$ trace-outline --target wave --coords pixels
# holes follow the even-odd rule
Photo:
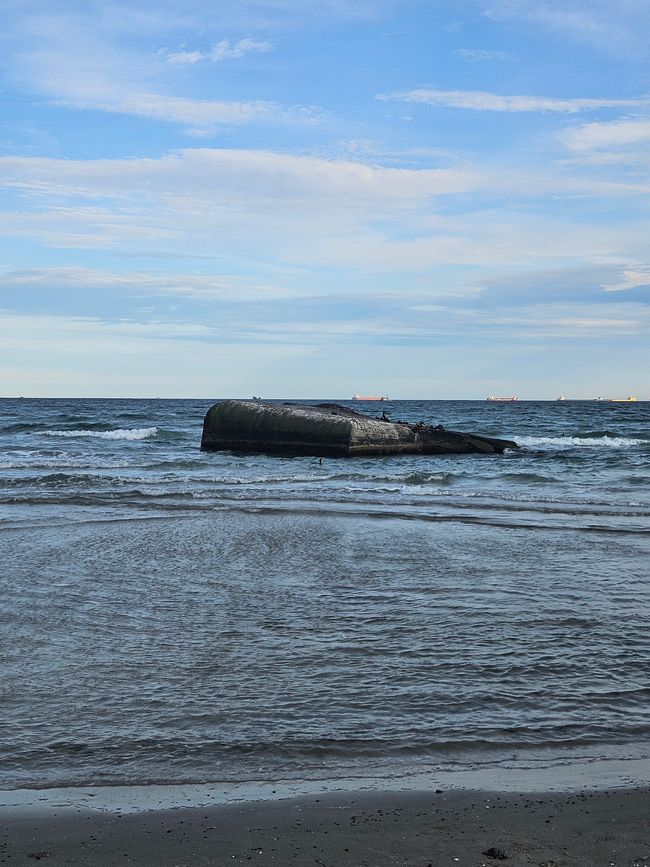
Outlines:
[[[97,470],[106,469],[114,469],[118,470],[126,468],[131,464],[126,460],[99,460],[94,457],[89,459],[68,454],[49,456],[40,455],[34,456],[19,456],[8,459],[0,459],[0,470],[28,470],[33,471],[55,469]]]
[[[452,485],[456,477],[451,473],[414,472],[401,478],[398,475],[385,481],[400,481],[404,484],[417,486],[422,485]]]
[[[80,485],[87,485],[101,481],[101,477],[88,475],[72,474],[58,472],[41,475],[35,475],[21,476],[4,480],[4,485],[9,488],[41,487],[54,487],[67,486],[75,484]]]
[[[616,438],[619,436],[616,432],[605,429],[604,430],[600,430],[578,431],[575,435],[576,437],[589,439],[594,438],[594,439],[607,438]]]
[[[520,447],[531,448],[569,449],[574,448],[625,448],[650,445],[649,441],[644,439],[630,438],[605,434],[594,434],[585,436],[550,436],[546,437],[530,436],[517,437],[517,442]]]
[[[103,422],[95,422],[87,418],[63,416],[50,420],[55,423],[62,426],[67,425],[74,429],[81,428],[85,430],[106,430],[106,424]],[[7,434],[12,433],[37,432],[43,432],[44,422],[40,420],[29,422],[14,422],[0,427],[0,433]]]
[[[28,432],[34,430],[38,430],[43,426],[38,422],[28,423],[18,422],[5,425],[0,428],[0,433],[4,434]]]
[[[520,473],[504,473],[499,476],[499,479],[525,484],[534,483],[542,483],[544,484],[555,483],[559,481],[558,477],[553,477],[532,472],[522,472]]]
[[[111,440],[142,440],[151,438],[157,435],[158,431],[158,427],[149,427],[145,428],[122,429],[112,430],[94,430],[90,429],[70,430],[49,430],[43,431],[43,435],[53,437],[69,438],[90,437]]]
[[[611,726],[603,722],[586,723],[581,720],[564,722],[547,719],[541,724],[531,724],[527,721],[502,727],[496,721],[477,726],[471,731],[447,725],[434,739],[427,731],[413,727],[403,734],[392,731],[366,737],[328,735],[323,732],[314,732],[313,736],[250,737],[235,742],[217,737],[194,738],[154,734],[116,739],[107,733],[92,740],[68,737],[19,748],[23,768],[31,767],[35,774],[56,767],[63,757],[66,771],[91,763],[100,775],[118,758],[120,765],[137,762],[143,771],[158,757],[171,764],[179,762],[202,765],[209,775],[209,767],[221,766],[221,773],[234,760],[238,771],[248,772],[252,770],[247,761],[252,759],[264,764],[255,766],[257,773],[273,765],[286,771],[293,767],[293,761],[310,764],[312,759],[333,760],[398,759],[402,757],[446,759],[463,766],[470,750],[472,765],[483,755],[483,761],[505,758],[504,754],[514,748],[535,754],[538,750],[587,748],[610,744],[612,736]],[[647,722],[641,715],[616,725],[617,744],[642,745],[650,730]],[[634,695],[633,706],[643,707],[648,691],[633,689],[610,693],[612,698],[627,699]],[[586,703],[596,708],[606,705],[608,694],[592,693]],[[15,758],[16,744],[0,747],[5,766]],[[466,702],[474,708],[479,709],[483,695]],[[202,714],[208,726],[212,720],[212,714]]]

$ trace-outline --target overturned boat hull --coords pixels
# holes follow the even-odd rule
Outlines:
[[[224,400],[212,406],[205,415],[201,445],[201,449],[350,457],[355,456],[405,454],[462,454],[475,453],[492,454],[518,448],[515,442],[421,424],[412,424],[372,418],[336,404],[321,404],[314,406],[263,403],[258,401]]]

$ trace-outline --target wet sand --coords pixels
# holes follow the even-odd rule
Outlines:
[[[85,808],[0,807],[3,828],[0,840],[0,863],[11,865],[95,865],[105,867],[123,864],[164,867],[188,867],[192,865],[319,865],[325,867],[381,867],[404,865],[419,867],[506,865],[536,865],[540,867],[650,867],[650,791],[645,788],[554,794],[522,794],[461,791],[345,793],[275,800],[250,801],[205,807],[185,807],[129,813],[92,811]]]

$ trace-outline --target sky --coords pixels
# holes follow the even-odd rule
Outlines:
[[[388,395],[395,399],[481,399],[491,393],[538,399],[636,396],[650,400],[650,11],[645,0],[57,0],[0,0],[0,396],[349,398],[354,393]]]

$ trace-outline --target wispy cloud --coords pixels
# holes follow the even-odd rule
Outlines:
[[[169,63],[179,65],[192,65],[204,61],[221,62],[219,61],[239,59],[247,55],[267,53],[273,49],[273,45],[270,41],[244,38],[236,41],[225,39],[219,41],[206,51],[198,50],[189,50],[185,45],[175,50],[166,50],[161,53]]]
[[[336,307],[331,304],[331,293],[288,290],[239,275],[167,275],[152,271],[116,272],[77,268],[44,268],[10,272],[0,276],[0,287],[6,290],[47,291],[55,304],[60,292],[82,292],[102,298],[111,289],[116,300],[121,296],[131,306],[147,297],[185,296],[199,302],[216,302],[212,307],[201,305],[200,310],[230,310],[210,319],[210,328],[227,327],[235,316],[242,331],[303,331],[311,329],[313,333],[331,333],[340,325],[349,333],[357,334],[366,328],[378,328],[383,321],[383,333],[399,334],[407,330],[429,330],[432,323],[419,320],[421,313],[482,320],[495,310],[497,316],[536,317],[534,310],[571,308],[593,318],[598,308],[600,318],[611,319],[622,314],[629,318],[629,311],[644,308],[643,322],[650,318],[650,269],[646,263],[627,267],[604,264],[566,268],[497,272],[475,283],[468,283],[463,291],[449,292],[443,286],[387,292],[355,290],[338,294]],[[156,313],[162,307],[137,307],[148,312],[140,321],[159,322]],[[223,301],[239,302],[225,308],[219,304]],[[277,312],[267,323],[267,313],[272,310]],[[276,315],[279,310],[286,320],[282,324]],[[260,302],[255,308],[248,305],[251,299]]]
[[[250,201],[278,203],[281,209],[289,202],[302,203],[313,208],[315,201],[331,200],[348,209],[370,205],[420,206],[432,197],[468,191],[481,182],[480,174],[468,167],[437,169],[386,168],[352,160],[329,160],[306,156],[297,156],[261,150],[198,148],[188,148],[154,159],[122,159],[89,161],[23,157],[0,157],[4,185],[17,186],[39,194],[47,190],[59,194],[66,190],[73,196],[122,198],[143,192],[182,204],[183,197],[192,202],[213,200],[215,209],[221,202],[248,197]]]
[[[0,289],[44,290],[55,293],[64,290],[68,292],[91,292],[136,293],[140,295],[193,298],[199,300],[249,302],[255,300],[285,299],[305,296],[310,293],[238,275],[165,274],[148,271],[115,272],[77,267],[59,267],[55,268],[38,268],[8,272],[0,275]]]
[[[87,101],[80,99],[59,99],[57,103],[80,108],[90,108],[113,113],[126,114],[188,125],[190,130],[209,131],[221,125],[239,125],[254,122],[273,122],[297,124],[315,123],[323,118],[321,110],[301,106],[286,108],[274,102],[255,101],[245,102],[236,102],[194,99],[148,93],[136,93],[129,96]]]
[[[19,39],[7,49],[11,74],[33,91],[49,99],[51,104],[76,109],[128,115],[184,125],[191,134],[206,134],[225,126],[237,126],[256,123],[288,125],[310,124],[323,118],[325,113],[315,106],[283,105],[274,100],[201,98],[173,93],[178,85],[173,67],[192,66],[204,60],[214,62],[230,60],[272,50],[272,42],[250,38],[218,41],[207,52],[182,45],[179,49],[152,53],[134,50],[130,39],[115,39],[115,33],[101,31],[96,22],[86,30],[75,17],[50,15],[25,19],[23,37],[30,48],[27,52]]]
[[[306,106],[296,106],[286,107],[272,101],[237,101],[211,100],[172,96],[129,88],[126,93],[104,81],[95,87],[86,79],[76,84],[69,81],[58,95],[54,96],[53,103],[67,107],[143,117],[165,122],[183,124],[192,132],[206,133],[225,125],[238,125],[254,123],[273,123],[297,125],[312,124],[322,120],[325,114],[318,108]]]
[[[8,314],[0,311],[0,340],[2,344],[2,376],[16,394],[92,395],[101,397],[157,395],[165,397],[210,396],[241,396],[259,392],[260,381],[267,385],[268,380],[260,374],[260,348],[258,343],[239,338],[235,331],[227,341],[215,328],[198,323],[185,323],[127,320],[110,322],[97,317]],[[300,361],[313,350],[300,344],[287,344],[265,346],[263,355],[265,373],[284,384],[281,396],[300,394]],[[38,365],[25,364],[26,346],[48,362]]]
[[[560,137],[561,141],[569,148],[576,151],[586,151],[598,149],[615,148],[638,144],[650,140],[650,119],[631,119],[608,122],[599,122],[584,124],[578,127],[563,132]]]
[[[484,62],[503,62],[516,59],[514,55],[504,51],[480,49],[470,49],[464,48],[456,50],[456,54],[466,61],[471,63]]]
[[[420,88],[411,90],[377,95],[378,100],[397,101],[484,111],[509,112],[557,112],[570,114],[606,108],[630,108],[650,105],[650,98],[628,99],[560,98],[523,95],[508,96],[482,91],[446,91],[428,88]]]
[[[565,38],[593,46],[609,54],[618,54],[645,50],[650,32],[650,21],[646,0],[619,0],[615,3],[605,0],[573,0],[569,3],[564,0],[484,0],[485,13],[488,17],[502,21],[512,19],[534,24]]]
[[[650,266],[639,266],[626,269],[624,269],[618,281],[602,285],[606,291],[618,293],[632,290],[638,287],[644,287],[647,291],[647,301],[649,306],[650,304]]]
[[[638,287],[648,286],[650,270],[646,264],[622,265],[603,262],[589,265],[549,269],[533,269],[525,273],[503,273],[481,281],[479,299],[481,305],[514,308],[523,306],[559,304],[590,305],[609,305],[627,302],[643,304],[650,309],[650,293],[637,291]]]
[[[317,262],[348,265],[354,262],[371,266],[395,258],[395,247],[403,251],[396,257],[409,266],[449,250],[449,243],[426,243],[432,229],[425,225],[426,235],[416,246],[408,242],[409,235],[422,233],[425,213],[430,223],[434,199],[468,192],[482,183],[481,175],[470,168],[427,169],[383,168],[349,160],[331,160],[261,151],[217,149],[187,149],[156,159],[130,159],[87,161],[16,157],[0,158],[0,169],[6,186],[22,198],[20,210],[0,214],[0,230],[12,237],[33,237],[54,247],[114,248],[127,253],[141,247],[169,249],[170,245],[184,253],[212,254],[283,262],[296,266]]]
[[[197,50],[191,50],[180,49],[173,51],[164,51],[162,53],[168,63],[178,65],[189,65],[194,64],[206,59],[208,55],[201,51]]]
[[[517,334],[519,340],[548,338],[558,341],[587,339],[593,341],[616,336],[630,338],[644,334],[650,324],[650,312],[637,305],[621,305],[619,310],[613,310],[611,306],[586,306],[567,304],[540,305],[514,313],[503,311],[489,314],[481,319],[483,327],[500,327],[503,331]]]
[[[222,60],[237,59],[249,54],[254,54],[265,53],[272,50],[273,46],[270,42],[257,40],[249,38],[245,38],[235,42],[225,39],[220,41],[213,46],[209,54],[211,60],[217,62]]]
[[[268,151],[198,148],[170,153],[160,158],[83,160],[12,157],[0,157],[0,175],[17,204],[0,215],[0,228],[7,237],[35,238],[42,244],[58,248],[109,249],[132,255],[143,249],[165,253],[171,248],[185,255],[217,255],[225,262],[266,262],[265,267],[284,265],[299,268],[338,267],[376,272],[414,274],[443,264],[461,268],[528,265],[532,262],[592,260],[595,256],[638,259],[647,244],[647,226],[641,221],[613,226],[606,221],[594,226],[563,206],[568,194],[612,196],[647,194],[647,185],[613,185],[548,171],[537,174],[511,168],[486,173],[468,165],[446,168],[387,168],[359,161],[287,155]],[[558,196],[557,208],[550,214],[535,214],[522,207],[522,202],[540,198],[551,201]],[[485,196],[491,203],[488,208],[476,204]]]

